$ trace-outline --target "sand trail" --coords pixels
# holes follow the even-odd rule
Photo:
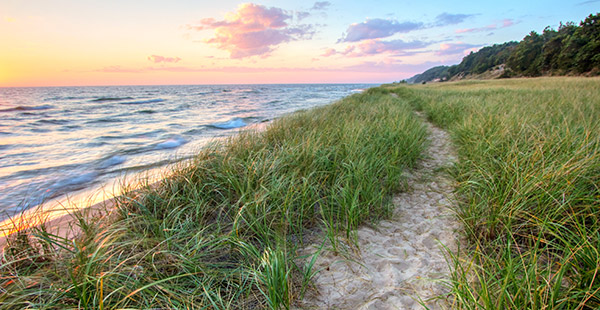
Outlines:
[[[447,133],[424,120],[430,132],[430,145],[426,152],[425,158],[419,162],[417,168],[408,174],[408,182],[412,189],[393,198],[395,210],[391,219],[379,223],[376,228],[362,227],[357,231],[360,251],[354,260],[349,260],[325,250],[320,255],[314,268],[322,270],[313,278],[317,290],[309,291],[299,307],[301,309],[424,309],[422,303],[431,309],[441,309],[449,307],[447,301],[432,298],[446,292],[446,288],[439,280],[448,278],[448,268],[441,244],[451,250],[456,250],[458,243],[458,231],[461,226],[449,208],[454,200],[452,196],[453,187],[452,181],[438,169],[449,165],[457,158],[451,147]],[[305,250],[314,252],[316,245],[312,245]]]

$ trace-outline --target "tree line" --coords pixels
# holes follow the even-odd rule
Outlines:
[[[544,75],[600,75],[600,13],[590,14],[579,26],[572,22],[564,24],[561,22],[557,30],[546,27],[541,34],[532,31],[519,42],[513,41],[485,47],[464,57],[460,64],[449,66],[440,66],[432,68],[405,81],[409,83],[419,83],[437,80],[444,81],[469,75],[484,73],[491,70],[499,70],[499,77],[532,77]]]

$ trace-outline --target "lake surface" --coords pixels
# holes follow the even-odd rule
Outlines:
[[[348,95],[376,85],[368,84],[301,84],[297,85],[207,85],[185,86],[127,86],[28,88],[0,88],[0,219],[8,217],[52,199],[86,189],[93,189],[118,178],[152,168],[160,167],[192,156],[209,141],[234,134],[247,126],[264,123],[291,112],[331,103]]]

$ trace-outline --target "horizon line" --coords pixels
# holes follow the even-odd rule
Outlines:
[[[225,83],[203,84],[117,84],[95,85],[57,85],[35,86],[0,86],[0,89],[17,88],[50,88],[73,87],[130,87],[153,86],[211,86],[234,85],[346,85],[357,84],[380,85],[388,83],[394,83],[393,82],[361,82],[339,83],[334,82],[290,83]]]

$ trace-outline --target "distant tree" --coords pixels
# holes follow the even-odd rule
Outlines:
[[[547,74],[563,74],[570,70],[571,65],[565,63],[571,59],[564,59],[561,61],[561,54],[565,47],[566,42],[575,31],[577,27],[572,23],[563,24],[561,22],[557,32],[549,27],[548,27],[543,31],[544,44],[542,51],[542,71]],[[565,64],[561,66],[561,62]]]
[[[515,72],[527,76],[538,76],[541,74],[542,50],[544,43],[543,37],[534,31],[531,31],[516,47],[513,52],[509,57],[507,61],[507,66]]]
[[[409,80],[410,83],[419,83],[432,81],[438,79],[441,81],[446,80],[448,76],[448,66],[438,66],[429,69],[421,74],[417,75],[410,79]]]
[[[579,27],[572,36],[580,47],[575,57],[576,69],[579,73],[588,72],[594,69],[600,69],[600,13],[594,15],[590,15],[582,22]]]
[[[449,78],[455,75],[460,74],[468,75],[469,74],[479,74],[494,68],[499,65],[506,63],[507,60],[512,51],[517,44],[517,42],[512,41],[502,44],[496,44],[492,46],[485,47],[476,52],[472,52],[468,55],[464,57],[461,63],[448,69]]]
[[[579,26],[571,22],[565,24],[561,22],[557,31],[547,26],[541,34],[532,31],[519,42],[508,42],[485,47],[464,57],[459,64],[448,67],[442,66],[432,68],[409,79],[408,83],[418,83],[424,81],[430,81],[438,78],[442,81],[458,76],[465,76],[471,74],[479,74],[497,67],[502,64],[506,65],[506,70],[501,77],[523,76],[538,76],[544,74],[563,74],[574,73],[578,74],[585,73],[600,74],[600,12],[588,16]]]

